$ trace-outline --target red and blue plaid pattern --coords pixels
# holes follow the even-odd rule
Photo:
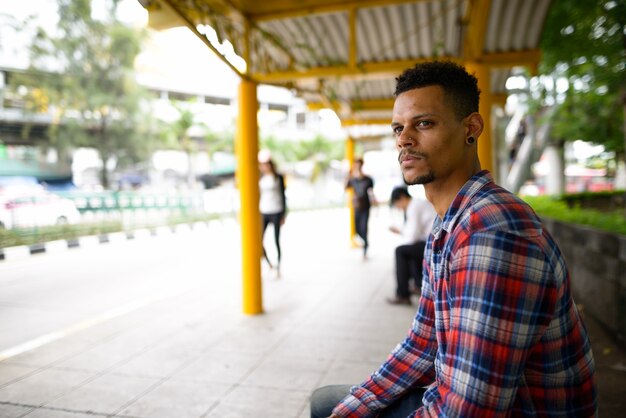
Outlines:
[[[417,314],[406,339],[397,346],[384,364],[335,408],[334,413],[342,417],[372,417],[412,387],[428,387],[423,399],[424,405],[410,417],[592,417],[597,415],[597,397],[594,362],[587,333],[571,296],[569,274],[558,247],[530,207],[508,191],[496,185],[486,170],[470,178],[458,194],[443,219],[437,217],[425,253],[423,287]]]

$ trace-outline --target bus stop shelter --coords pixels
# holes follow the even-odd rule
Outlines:
[[[479,158],[483,167],[491,170],[496,166],[491,116],[494,105],[503,105],[506,99],[505,83],[515,67],[524,67],[535,73],[541,55],[538,46],[551,0],[196,0],[138,0],[149,11],[149,25],[157,30],[185,25],[242,78],[238,94],[238,116],[235,147],[238,163],[237,176],[241,203],[243,311],[249,315],[263,312],[261,277],[261,225],[258,203],[259,196],[257,160],[258,138],[256,85],[269,84],[289,88],[304,99],[311,109],[328,108],[334,110],[344,126],[390,124],[396,76],[419,61],[445,59],[459,62],[477,76],[481,93],[480,112],[485,118],[485,129],[478,143]],[[354,157],[354,137],[346,136],[346,157],[351,162]]]

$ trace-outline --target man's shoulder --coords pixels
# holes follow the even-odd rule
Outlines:
[[[474,231],[502,231],[524,236],[533,236],[540,235],[543,229],[541,221],[531,207],[519,197],[507,190],[492,183],[484,186],[471,198],[461,222]]]

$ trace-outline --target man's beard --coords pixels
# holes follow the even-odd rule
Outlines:
[[[403,177],[404,181],[407,185],[426,184],[433,182],[435,179],[433,172],[429,172],[423,175],[419,176],[418,176],[412,179],[407,178],[405,174],[403,172]]]
[[[423,175],[418,176],[412,179],[407,178],[405,173],[403,171],[403,177],[404,181],[407,185],[426,184],[433,182],[435,178],[433,173],[434,172],[430,171]],[[427,155],[423,153],[417,152],[412,152],[407,150],[403,150],[398,157],[398,161],[401,162],[404,156],[408,154],[416,157],[426,159]]]

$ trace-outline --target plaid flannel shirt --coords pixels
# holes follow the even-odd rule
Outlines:
[[[594,362],[588,337],[571,295],[568,271],[558,247],[530,207],[508,191],[496,185],[486,170],[470,179],[459,192],[442,220],[437,216],[425,253],[423,286],[418,310],[407,338],[395,348],[385,363],[362,384],[351,389],[351,393],[332,411],[340,417],[372,417],[412,388],[427,387],[422,406],[409,417],[592,417],[597,415],[597,395]]]

